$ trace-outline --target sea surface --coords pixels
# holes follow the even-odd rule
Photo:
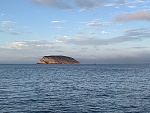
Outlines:
[[[150,64],[143,64],[139,65],[135,64],[113,65],[83,65],[85,64],[77,65],[30,65],[2,65],[1,63],[0,68],[0,113],[150,113]]]

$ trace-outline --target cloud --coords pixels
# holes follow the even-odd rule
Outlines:
[[[106,46],[105,48],[101,47],[100,48],[98,47],[92,49],[88,47],[90,46],[85,46],[89,48],[84,48],[86,49],[81,50],[81,57],[77,59],[82,63],[90,63],[95,64],[93,63],[100,64],[123,64],[130,63],[128,64],[135,63],[150,63],[150,58],[149,60],[150,54],[149,49],[141,49],[139,50],[132,48],[133,49],[129,48],[124,48],[126,49],[120,48],[112,48],[116,46]],[[109,48],[106,48],[107,47]],[[87,54],[84,54],[85,53]]]
[[[30,40],[26,41],[17,41],[6,44],[8,45],[0,46],[0,50],[1,52],[0,57],[10,57],[8,58],[14,57],[12,58],[16,59],[20,57],[37,57],[46,55],[61,54],[59,53],[64,51],[64,50],[60,44],[60,42],[53,41],[41,40]]]
[[[82,46],[86,46],[91,45],[95,46],[96,44],[96,46],[101,45],[107,45],[118,44],[126,42],[137,41],[144,40],[142,39],[149,38],[150,34],[150,29],[145,29],[147,28],[143,29],[141,28],[139,29],[132,29],[126,30],[123,36],[116,37],[112,38],[106,38],[108,39],[102,38],[93,37],[87,38],[88,37],[76,38],[60,38],[59,40],[66,43],[69,43]]]
[[[137,6],[128,6],[128,8],[137,8]]]
[[[0,32],[10,35],[16,35],[29,34],[33,32],[26,31],[28,32],[24,31],[21,31],[13,29],[6,28],[8,29],[4,28],[6,29],[0,29]]]
[[[50,22],[53,23],[58,23],[59,24],[64,23],[64,20],[54,20]]]
[[[66,22],[65,21],[65,20],[53,20],[50,22],[54,25],[50,26],[50,29],[62,29],[65,28],[60,25]]]
[[[94,20],[87,22],[80,22],[80,24],[84,24],[88,26],[109,26],[115,24],[112,22],[103,22],[98,19],[94,19]]]
[[[86,33],[79,31],[81,32],[77,32],[78,35],[82,35]]]
[[[99,5],[100,2],[102,2],[102,0],[97,0],[99,1],[95,0],[85,0],[87,1],[83,0],[73,0],[69,2],[72,2],[72,5],[67,2],[64,1],[66,0],[31,0],[37,3],[42,4],[53,6],[58,7],[56,8],[67,9],[84,8],[92,8],[98,5]]]
[[[65,47],[59,44],[62,42],[55,41],[39,40],[30,40],[26,41],[17,41],[6,44],[8,45],[0,46],[1,55],[0,53],[1,60],[0,58],[0,64],[1,62],[6,63],[20,63],[31,63],[30,61],[32,58],[32,63],[36,63],[42,56],[47,55],[59,55],[63,53],[63,55],[65,55],[69,54],[68,50],[68,47]],[[69,56],[71,55],[67,55]],[[67,54],[64,54],[65,53]]]
[[[15,22],[9,21],[3,21],[0,23],[0,27],[8,28],[14,26]]]
[[[62,1],[64,0],[32,0],[32,1],[40,4],[53,6],[58,8],[65,9],[72,9],[72,7],[68,4],[64,2]]]
[[[0,46],[0,52],[1,50],[0,58],[1,56],[0,62],[9,63],[31,63],[30,60],[32,60],[32,63],[36,63],[40,57],[42,57],[44,55],[49,55],[50,53],[54,53],[57,48],[58,47],[54,47],[54,43],[49,41],[43,40],[31,40],[27,41],[19,41],[13,42],[3,46]]]
[[[148,51],[135,52],[131,52],[131,54],[129,51],[125,53],[117,52],[119,53],[115,54],[110,53],[109,56],[101,57],[101,55],[97,56],[94,58],[87,57],[85,58],[81,58],[78,60],[82,62],[80,63],[86,63],[95,64],[93,63],[100,64],[146,64],[150,63],[150,58],[149,60],[150,54],[150,52]]]
[[[62,42],[60,42],[64,45],[62,47],[58,46],[60,43],[58,44],[57,43],[56,41],[51,42],[46,40],[31,40],[27,41],[18,41],[10,43],[4,46],[0,46],[0,52],[1,50],[0,58],[1,56],[0,63],[36,63],[42,56],[47,55],[59,55],[61,54],[71,56],[75,58],[81,62],[82,63],[101,63],[99,64],[106,63],[145,63],[150,62],[150,58],[149,60],[150,55],[149,48],[143,49],[145,50],[141,49],[138,51],[134,51],[139,48],[136,47],[131,49],[131,48],[122,49],[116,48],[118,49],[104,48],[97,48],[93,46],[88,46],[84,47],[80,45],[75,48],[69,44],[68,43],[66,44]],[[65,36],[63,37],[67,40],[68,40],[72,39],[68,37],[69,36]],[[132,31],[136,31],[136,28],[135,30],[131,29],[133,30],[128,30],[124,32]],[[113,44],[111,43],[109,42],[109,44]],[[90,42],[92,40],[91,38]],[[83,40],[82,43],[83,45]],[[89,45],[90,41],[88,44]]]
[[[47,5],[56,7],[62,9],[80,9],[84,10],[89,9],[100,7],[107,6],[113,6],[117,4],[118,5],[122,5],[126,3],[126,1],[124,0],[113,0],[115,1],[111,0],[104,0],[106,1],[102,0],[69,0],[69,2],[64,0],[32,0],[33,2],[38,3],[43,5]]]
[[[0,32],[12,34],[15,34],[12,30],[13,27],[15,27],[15,22],[9,21],[4,21],[0,22]]]
[[[99,6],[103,3],[103,0],[75,0],[76,3],[78,7],[83,8],[89,9],[92,8]]]
[[[150,29],[148,28],[139,28],[135,29],[131,29],[125,30],[125,36],[130,37],[136,37],[140,39],[147,38],[149,38],[150,34]]]
[[[115,0],[115,3],[118,4],[125,4],[125,0]]]
[[[115,16],[114,20],[117,21],[124,21],[137,20],[145,20],[150,21],[150,13],[149,12],[144,10],[139,10],[141,11],[137,11],[133,13],[128,13],[122,14]]]
[[[136,0],[136,2],[145,2],[142,0]]]
[[[103,31],[102,30],[101,34],[109,34],[111,32]]]
[[[1,21],[0,24],[0,32],[3,33],[10,35],[19,35],[33,33],[29,31],[26,30],[30,28],[26,26],[19,26],[18,27],[17,22],[9,21]]]
[[[13,35],[21,35],[21,33],[16,31],[11,31],[10,34]]]
[[[0,12],[0,16],[5,16],[7,14],[1,13]]]
[[[4,32],[4,30],[2,29],[0,29],[0,32]]]
[[[41,48],[45,47],[43,48],[47,47],[51,47],[53,43],[45,40],[31,40],[29,41],[18,41],[10,43],[4,46],[0,46],[0,49],[11,49],[9,50],[16,49],[16,50],[19,49],[30,49],[43,47]]]
[[[135,49],[149,49],[150,47],[145,47],[138,46],[134,47],[131,47],[132,50],[132,48]]]

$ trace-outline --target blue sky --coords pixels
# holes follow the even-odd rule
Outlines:
[[[150,1],[148,0],[91,0],[1,0],[0,3],[0,63],[35,63],[42,57],[46,55],[64,55],[72,57],[78,60],[82,63],[100,63],[104,64],[113,63],[150,63],[150,7]]]

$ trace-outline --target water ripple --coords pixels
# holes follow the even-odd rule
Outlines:
[[[5,113],[68,113],[92,113],[90,112],[99,113],[150,113],[150,81],[150,65],[143,65],[0,65],[0,112]]]

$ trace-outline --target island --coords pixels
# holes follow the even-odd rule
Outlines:
[[[80,64],[80,62],[79,62],[73,58],[66,56],[45,56],[36,63],[38,64]]]

